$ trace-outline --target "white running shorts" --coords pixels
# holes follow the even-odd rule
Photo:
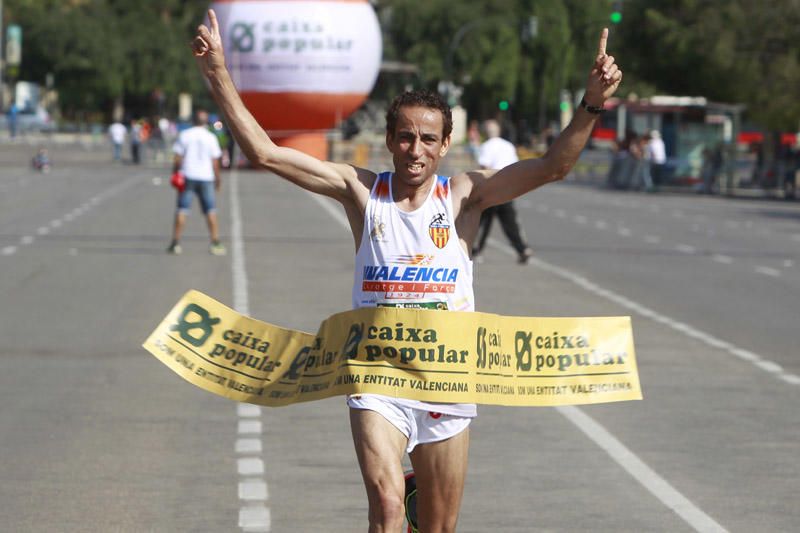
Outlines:
[[[410,453],[418,444],[436,442],[450,438],[464,431],[469,425],[472,419],[463,417],[411,408],[393,402],[391,398],[368,395],[352,395],[347,398],[347,404],[350,408],[370,410],[376,412],[382,416],[404,434],[408,439],[406,452]]]

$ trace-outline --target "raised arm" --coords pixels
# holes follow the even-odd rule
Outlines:
[[[501,169],[489,179],[487,173],[470,173],[471,190],[465,207],[474,207],[480,210],[509,201],[544,184],[563,179],[570,171],[578,159],[589,138],[595,122],[599,115],[591,112],[581,106],[576,111],[570,123],[541,158],[524,160]],[[584,102],[591,108],[602,108],[604,102],[617,90],[622,78],[622,72],[615,63],[615,58],[606,53],[608,30],[604,28],[601,34],[596,57],[588,77],[584,98]]]
[[[249,112],[242,101],[226,67],[223,46],[216,14],[213,10],[208,10],[209,26],[200,25],[191,46],[203,75],[208,81],[212,96],[227,120],[227,124],[242,151],[254,166],[266,169],[310,191],[332,197],[344,203],[351,201],[356,193],[353,188],[364,189],[363,185],[359,187],[359,178],[363,181],[368,179],[367,172],[348,165],[321,161],[297,150],[277,146]]]

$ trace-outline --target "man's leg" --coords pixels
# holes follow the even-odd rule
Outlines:
[[[497,206],[497,214],[504,232],[518,254],[518,258],[520,262],[526,262],[528,257],[532,256],[532,252],[524,240],[523,233],[520,226],[517,214],[512,202],[508,202]]]
[[[455,531],[464,487],[468,459],[469,437],[469,427],[457,435],[445,440],[416,446],[410,455],[416,478],[417,490],[417,515],[420,531],[426,533],[449,533]]]
[[[475,242],[476,243],[473,247],[473,256],[482,253],[491,228],[492,221],[495,213],[495,206],[493,206],[488,208],[481,213],[478,235]]]
[[[206,214],[207,221],[210,237],[212,244],[219,242],[217,217],[215,211],[211,211]]]
[[[179,242],[184,228],[185,227],[186,215],[183,211],[177,210],[175,216],[174,222],[173,237],[173,242]]]
[[[219,242],[218,221],[216,213],[216,196],[213,182],[202,182],[200,189],[200,196],[201,206],[206,217],[211,243],[208,251],[214,255],[225,255],[226,251],[225,247]]]
[[[379,413],[364,409],[350,408],[351,431],[369,502],[369,533],[398,532],[402,529],[404,518],[404,475],[401,461],[407,444],[407,437]]]

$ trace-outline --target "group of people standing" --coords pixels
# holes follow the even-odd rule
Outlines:
[[[108,135],[112,145],[114,162],[121,162],[125,142],[129,140],[131,163],[140,164],[143,160],[145,148],[153,154],[153,158],[157,159],[165,153],[169,142],[177,136],[176,125],[164,117],[155,117],[151,119],[131,119],[128,126],[117,120],[109,126]]]
[[[639,135],[629,131],[623,140],[617,144],[608,178],[609,185],[613,188],[644,190],[650,192],[654,190],[657,185],[663,182],[664,177],[664,169],[667,161],[665,145],[659,130],[653,130],[645,134]]]

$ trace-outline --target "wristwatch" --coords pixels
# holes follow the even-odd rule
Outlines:
[[[602,114],[605,110],[601,107],[592,106],[587,103],[583,97],[580,103],[580,107],[581,107],[590,113],[595,114]]]

